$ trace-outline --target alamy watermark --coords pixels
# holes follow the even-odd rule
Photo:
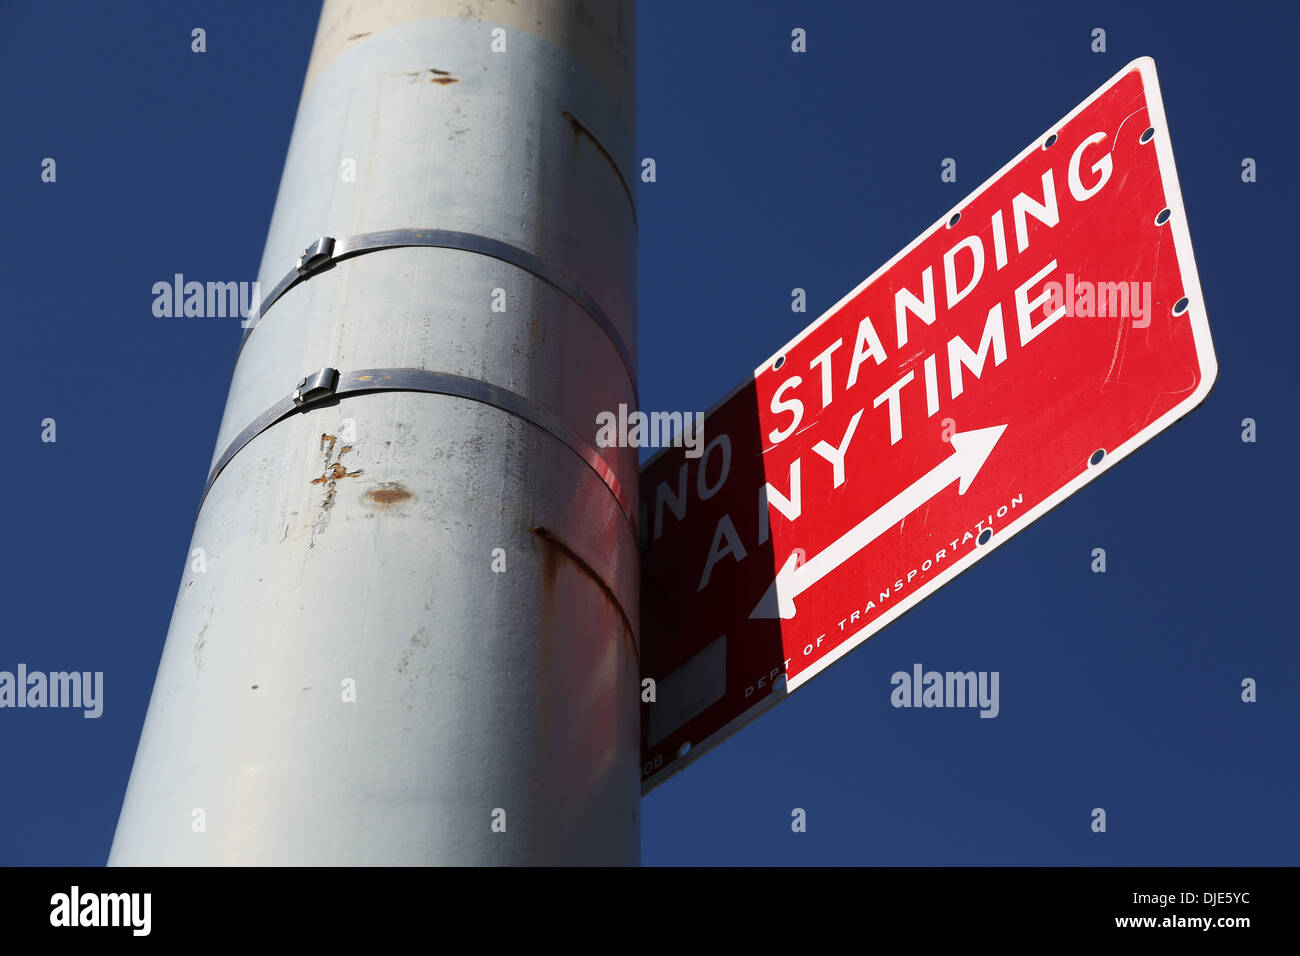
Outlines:
[[[1097,282],[1078,278],[1072,273],[1067,273],[1064,284],[1055,281],[1046,283],[1042,289],[1048,297],[1043,307],[1044,316],[1049,317],[1063,307],[1065,317],[1113,317],[1133,319],[1133,328],[1145,328],[1150,325],[1152,302],[1151,281]]]
[[[702,453],[704,426],[704,412],[655,412],[647,413],[637,410],[629,413],[627,405],[619,404],[617,413],[605,410],[596,415],[597,432],[596,443],[600,448],[617,447],[686,447],[685,458],[699,458]]]
[[[897,671],[891,677],[891,684],[895,687],[891,694],[891,705],[896,708],[925,707],[944,707],[948,708],[979,707],[981,718],[996,718],[1000,710],[999,699],[999,672],[974,671],[952,672],[923,671],[922,664],[915,663],[911,672]]]
[[[148,936],[151,931],[151,892],[113,893],[83,893],[78,885],[72,885],[68,893],[57,893],[51,896],[50,925],[54,927],[130,927],[134,936]]]
[[[103,672],[54,672],[28,671],[25,663],[18,663],[16,672],[0,671],[0,708],[83,708],[83,717],[92,719],[101,717],[103,706]]]
[[[260,308],[261,298],[260,283],[256,281],[202,282],[185,280],[183,274],[177,272],[170,283],[166,281],[155,282],[152,287],[154,298],[152,309],[154,317],[187,317],[212,318],[239,317],[246,320]]]

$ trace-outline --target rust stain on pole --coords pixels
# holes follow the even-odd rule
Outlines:
[[[384,510],[395,504],[413,500],[415,496],[407,489],[398,482],[386,482],[379,487],[366,492],[364,497],[367,502],[377,505]]]

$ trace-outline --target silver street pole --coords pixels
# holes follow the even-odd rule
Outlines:
[[[637,450],[595,447],[597,413],[636,405],[633,23],[632,0],[594,4],[573,0],[389,0],[367,3],[325,1],[260,270],[261,301],[238,358],[212,466],[111,853],[109,864],[633,864],[639,861]]]

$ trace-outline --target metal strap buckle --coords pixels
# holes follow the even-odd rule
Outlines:
[[[326,367],[305,377],[297,384],[293,397],[293,401],[296,406],[300,406],[313,403],[332,396],[336,389],[339,378],[339,373],[335,368]]]
[[[334,237],[324,236],[310,244],[296,262],[296,270],[300,276],[306,277],[319,271],[331,261],[335,242]]]

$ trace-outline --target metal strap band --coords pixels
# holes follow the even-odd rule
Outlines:
[[[596,323],[611,341],[620,356],[635,391],[636,381],[632,356],[610,317],[585,290],[561,271],[522,249],[505,242],[480,235],[440,229],[413,229],[405,228],[368,233],[340,239],[321,237],[308,246],[291,271],[283,277],[244,322],[246,330],[240,345],[240,353],[256,325],[277,300],[299,282],[344,260],[367,252],[385,249],[420,246],[456,249],[484,255],[506,262],[531,273],[572,298]]]
[[[635,516],[626,488],[603,458],[566,423],[519,394],[483,381],[448,373],[406,368],[367,369],[342,373],[330,368],[325,368],[304,377],[291,395],[273,405],[238,434],[214,466],[205,486],[199,508],[220,473],[237,454],[262,432],[301,409],[333,398],[378,391],[407,391],[445,394],[464,398],[490,405],[527,421],[545,431],[566,445],[586,462],[613,494],[635,536],[637,531]]]

